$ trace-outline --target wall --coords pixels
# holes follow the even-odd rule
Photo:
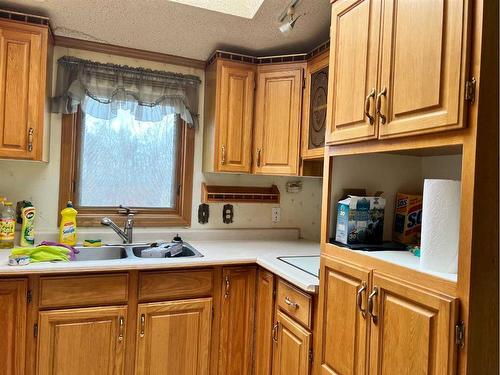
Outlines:
[[[319,241],[320,225],[321,191],[322,179],[303,179],[303,192],[295,194],[287,194],[285,190],[286,181],[298,179],[289,177],[202,174],[203,120],[202,115],[195,139],[195,157],[193,193],[192,228],[212,229],[217,228],[246,228],[293,227],[300,228],[302,237]],[[5,195],[14,202],[24,199],[31,200],[38,209],[36,225],[38,230],[55,230],[57,225],[61,134],[61,114],[52,114],[50,126],[50,158],[48,163],[0,160],[0,195]],[[277,206],[268,204],[235,204],[234,223],[229,225],[222,222],[222,204],[210,204],[210,219],[208,224],[202,225],[197,223],[197,213],[201,195],[201,184],[204,180],[211,184],[253,185],[268,186],[275,183],[279,188],[281,193],[281,222],[274,225],[271,221],[271,208]],[[56,77],[57,59],[62,56],[69,55],[101,62],[108,62],[195,75],[204,80],[204,71],[196,69],[79,50],[55,47],[54,54],[53,76]],[[203,81],[200,87],[200,113],[203,113],[204,86]]]

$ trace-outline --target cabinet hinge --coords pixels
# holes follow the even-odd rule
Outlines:
[[[313,360],[313,349],[309,349],[308,358],[309,358],[309,362],[312,362]]]
[[[460,321],[456,324],[455,329],[455,343],[458,347],[462,349],[464,347],[465,343],[465,329],[464,322]]]
[[[35,323],[34,326],[33,331],[34,337],[37,337],[38,335],[38,323]]]
[[[466,81],[465,84],[465,100],[471,102],[469,103],[474,103],[475,99],[476,83],[476,81],[474,77],[472,77],[471,80]]]
[[[31,303],[32,301],[32,292],[33,291],[29,290],[27,292],[27,303]]]

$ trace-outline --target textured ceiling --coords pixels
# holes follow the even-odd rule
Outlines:
[[[301,0],[296,10],[297,15],[305,13],[297,22],[291,33],[284,35],[278,31],[279,24],[278,17],[291,0],[265,0],[253,19],[234,16],[165,0],[12,0],[0,2],[0,6],[7,9],[29,12],[50,17],[53,31],[58,35],[165,53],[197,59],[206,60],[214,49],[224,49],[233,52],[253,54],[258,56],[282,53],[307,52],[328,39],[330,18],[330,0]]]

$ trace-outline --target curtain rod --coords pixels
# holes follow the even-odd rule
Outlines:
[[[194,75],[187,75],[183,74],[138,67],[131,67],[127,65],[122,65],[110,63],[102,63],[89,60],[80,59],[72,56],[64,56],[58,59],[58,63],[62,65],[71,65],[88,67],[92,67],[111,72],[117,72],[141,75],[153,78],[163,78],[181,81],[187,81],[194,84],[199,85],[201,82],[200,78]]]

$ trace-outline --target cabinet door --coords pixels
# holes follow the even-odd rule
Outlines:
[[[198,299],[156,303],[140,304],[138,310],[138,333],[136,341],[136,374],[191,375],[208,375],[212,314],[212,302],[211,298]]]
[[[271,174],[294,175],[298,174],[299,159],[302,94],[303,67],[294,68],[289,66],[278,67],[274,66],[270,71],[268,67],[261,67],[258,73],[257,96],[256,105],[253,155],[254,165],[254,174]]]
[[[375,101],[377,84],[381,5],[381,1],[373,0],[342,0],[332,4],[331,39],[329,73],[327,130],[326,139],[327,143],[343,143],[377,138],[378,132],[375,117]]]
[[[250,375],[252,370],[254,317],[255,295],[256,273],[256,269],[252,267],[237,267],[223,269],[223,291],[221,313],[219,363],[219,375]]]
[[[377,288],[378,293],[375,297],[374,318],[371,326],[370,349],[370,374],[376,375],[387,374],[397,374],[404,375],[423,374],[448,375],[455,374],[455,356],[454,329],[457,318],[457,301],[453,298],[433,293],[392,279],[374,271],[373,278],[373,288]]]
[[[275,349],[273,359],[273,375],[308,375],[310,371],[310,359],[311,333],[296,322],[280,311],[277,311],[276,329],[275,338]]]
[[[42,155],[43,118],[47,48],[47,36],[46,31],[28,25],[14,26],[4,21],[0,23],[0,157],[28,159],[41,159]]]
[[[272,351],[272,335],[271,335],[274,319],[274,275],[263,269],[259,269],[257,281],[257,296],[255,326],[255,356],[254,375],[271,375]]]
[[[24,374],[26,326],[27,284],[27,280],[4,280],[0,282],[0,320],[2,323],[0,325],[0,375],[15,375]]]
[[[127,307],[103,307],[39,312],[38,354],[37,359],[38,375],[64,374],[79,375],[97,374],[102,375],[115,375],[124,373],[125,325],[125,319],[127,315]]]
[[[385,91],[385,96],[381,98],[380,137],[402,136],[465,127],[464,110],[464,87],[466,68],[466,48],[468,0],[417,1],[413,0],[386,0],[384,4],[383,16],[380,93]]]
[[[318,332],[321,342],[319,346],[317,361],[321,369],[319,373],[323,375],[364,375],[366,371],[367,336],[369,327],[368,316],[362,311],[366,311],[366,301],[369,283],[370,270],[352,265],[335,259],[322,256],[321,261],[319,327]]]
[[[216,156],[217,170],[224,172],[251,172],[251,151],[254,97],[255,77],[255,69],[250,65],[239,64],[223,61],[220,62],[218,77],[220,81],[219,104],[217,118],[218,118],[217,131],[218,141],[216,145]]]

